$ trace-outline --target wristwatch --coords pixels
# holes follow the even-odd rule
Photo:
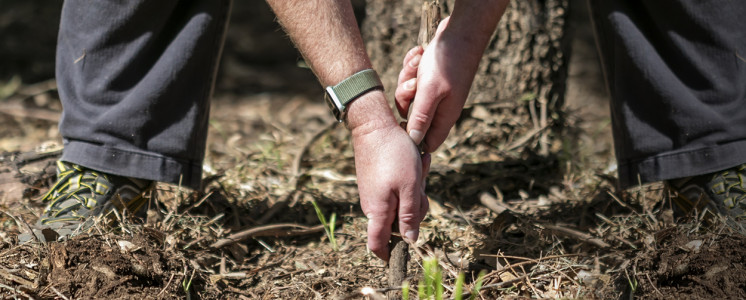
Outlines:
[[[376,89],[383,90],[383,86],[375,70],[371,69],[367,69],[358,72],[345,79],[337,85],[326,87],[325,94],[325,100],[334,116],[340,122],[344,122],[346,115],[346,109],[350,103],[367,92]]]

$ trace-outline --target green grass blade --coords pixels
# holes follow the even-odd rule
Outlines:
[[[434,289],[435,287],[435,299],[438,300],[442,300],[443,298],[444,291],[444,287],[442,283],[442,271],[440,268],[437,260],[435,260],[434,269],[435,267]]]
[[[463,273],[459,273],[456,281],[453,294],[454,300],[462,300],[463,296],[463,286],[465,282],[465,274]]]
[[[318,218],[322,224],[324,228],[327,237],[334,251],[338,251],[338,246],[334,234],[336,219],[336,213],[334,213],[330,216],[331,222],[327,222],[326,218],[324,216],[323,212],[319,206],[313,199],[311,202],[316,212]]]
[[[483,282],[484,277],[486,274],[486,273],[483,269],[479,274],[474,287],[472,293],[470,297],[470,300],[472,300],[476,299],[477,295],[479,295]]]
[[[328,223],[327,223],[322,211],[316,202],[312,200],[311,202],[314,207],[315,210],[318,218],[324,227],[326,228],[328,227]]]
[[[335,232],[336,217],[336,213],[332,213],[331,218],[330,216],[330,221],[327,232],[331,245],[334,251],[338,251],[339,250],[338,245],[336,241]]]
[[[425,279],[425,286],[426,296],[430,299],[431,299],[435,292],[434,285],[434,277],[433,262],[435,262],[435,258],[433,257],[429,257],[425,262],[425,271],[424,275]]]

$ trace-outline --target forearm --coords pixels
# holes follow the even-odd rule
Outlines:
[[[365,50],[349,0],[302,0],[298,1],[284,0],[266,0],[274,11],[278,20],[305,58],[307,62],[318,78],[322,85],[326,86],[335,84],[358,71],[369,68],[371,65]]]
[[[371,68],[371,64],[363,43],[349,0],[304,0],[300,1],[278,0],[267,0],[274,11],[279,21],[302,54],[313,71],[323,86],[335,85],[351,75],[361,70]],[[377,127],[395,125],[396,121],[386,101],[383,92],[374,91],[366,94],[348,106],[347,123],[352,132],[373,130]]]
[[[470,53],[468,58],[479,61],[493,33],[510,0],[487,0],[483,1],[465,0],[457,0],[450,18],[449,25],[443,33],[451,40],[455,39],[462,43],[462,47],[468,47]]]

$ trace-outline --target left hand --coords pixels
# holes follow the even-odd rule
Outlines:
[[[445,18],[440,23],[433,39],[424,51],[418,46],[409,51],[405,58],[395,94],[396,106],[401,116],[408,119],[407,131],[417,144],[424,143],[424,152],[431,152],[436,150],[445,139],[461,113],[474,77],[484,48],[481,44],[468,42],[468,38],[454,32],[448,32],[450,18]],[[408,112],[411,103],[412,111]]]

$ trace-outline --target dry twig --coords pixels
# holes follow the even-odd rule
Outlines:
[[[35,286],[34,283],[19,276],[13,274],[8,270],[3,267],[1,268],[0,269],[0,276],[4,277],[7,280],[11,282],[15,282],[17,283],[28,287],[31,288]]]
[[[253,227],[230,235],[217,241],[210,245],[210,248],[219,248],[239,242],[252,237],[271,236],[277,237],[284,236],[296,236],[324,232],[324,224],[311,227],[295,224],[272,224],[263,226]],[[341,225],[343,220],[339,220],[336,224]]]
[[[19,294],[27,298],[28,299],[34,299],[34,298],[20,290],[13,287],[2,284],[0,284],[0,288],[4,288],[14,293]]]
[[[566,236],[572,237],[584,242],[603,248],[609,248],[612,246],[599,238],[594,237],[589,234],[582,232],[569,228],[556,225],[546,224],[542,224],[538,225],[552,231],[556,233],[562,234]]]
[[[50,286],[50,289],[56,294],[60,297],[65,300],[69,300],[70,299],[56,289],[54,286]]]

